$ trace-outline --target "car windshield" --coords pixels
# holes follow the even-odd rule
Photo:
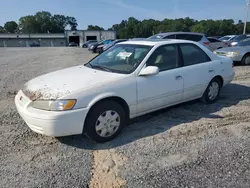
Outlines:
[[[234,41],[238,42],[246,38],[246,36],[244,35],[240,35],[242,36],[238,36],[234,38]]]
[[[238,43],[236,46],[249,46],[250,44],[250,38],[248,38]]]
[[[152,47],[152,46],[141,45],[125,44],[118,44],[105,51],[97,56],[88,63],[85,65],[91,68],[99,69],[105,71],[127,74],[128,74],[132,73],[142,61],[145,57]]]

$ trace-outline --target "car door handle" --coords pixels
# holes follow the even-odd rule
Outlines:
[[[182,76],[177,76],[175,77],[177,81],[178,80],[182,79]]]
[[[211,73],[215,71],[213,69],[209,69],[209,73]]]

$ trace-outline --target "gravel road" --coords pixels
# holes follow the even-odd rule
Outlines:
[[[76,48],[0,48],[0,172],[0,187],[83,187],[98,188],[127,187],[131,188],[164,187],[191,187],[195,188],[206,187],[249,187],[250,183],[250,73],[250,67],[235,67],[236,77],[232,84],[222,90],[221,98],[217,103],[210,105],[205,105],[198,101],[193,101],[146,115],[132,121],[118,138],[105,144],[95,144],[82,136],[74,136],[58,138],[52,138],[36,134],[30,130],[19,116],[14,105],[14,95],[29,79],[48,72],[84,63],[93,56],[84,49]]]

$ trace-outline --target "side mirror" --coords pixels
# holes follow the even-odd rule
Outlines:
[[[149,66],[141,70],[141,73],[140,71],[139,76],[143,76],[156,75],[159,73],[159,68],[156,66]]]

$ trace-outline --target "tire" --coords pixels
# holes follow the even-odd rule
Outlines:
[[[126,123],[127,120],[125,112],[123,107],[119,104],[114,101],[108,100],[96,104],[90,111],[85,122],[84,128],[84,132],[83,133],[87,135],[90,139],[96,142],[100,142],[100,143],[109,141],[115,138],[121,131]],[[118,126],[118,122],[119,120],[119,124]],[[110,123],[113,122],[113,124]]]
[[[246,66],[246,65],[250,65],[250,54],[245,54],[247,55],[244,55],[243,59],[242,57],[241,65]]]
[[[213,79],[212,79],[205,91],[201,99],[202,101],[203,102],[207,104],[211,104],[218,100],[219,96],[220,96],[220,92],[222,85],[221,80],[219,78],[215,78]],[[215,90],[215,92],[213,96],[211,96],[211,92],[210,92],[213,87]],[[216,90],[216,84],[218,88]]]
[[[101,49],[97,48],[99,49],[96,49],[96,53],[100,54],[101,53]]]

